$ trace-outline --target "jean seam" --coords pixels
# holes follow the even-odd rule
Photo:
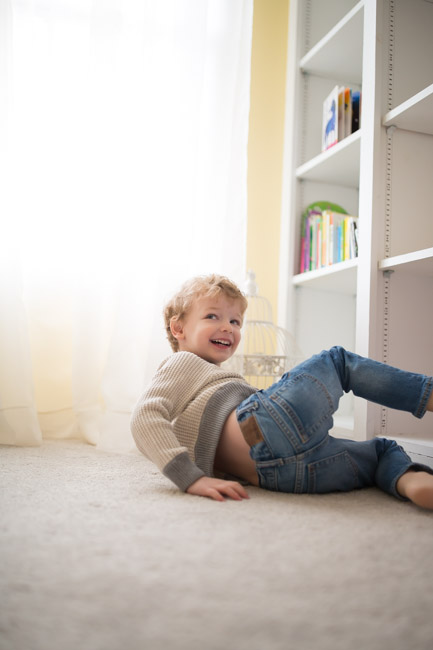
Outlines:
[[[295,493],[299,494],[303,492],[304,465],[300,462],[299,461],[299,457],[297,457],[295,477]]]
[[[261,461],[257,460],[252,457],[252,458],[255,463],[257,468],[262,469],[268,469],[274,467],[280,467],[286,465],[285,459],[279,458],[268,460]],[[293,460],[293,462],[296,462],[296,456],[288,457],[288,458]]]
[[[320,420],[317,420],[315,424],[311,427],[307,429],[303,426],[302,422],[296,413],[293,409],[289,407],[288,403],[281,399],[277,397],[271,397],[272,401],[278,405],[285,413],[287,413],[292,420],[299,434],[301,439],[304,443],[310,441],[311,435],[309,437],[308,432],[315,433],[320,427],[332,414],[332,409],[324,414]],[[301,435],[304,431],[306,435]]]
[[[427,403],[433,388],[433,378],[428,379],[419,404],[418,408],[414,414],[414,416],[420,419],[425,415]]]
[[[296,453],[300,450],[300,441],[297,440],[290,428],[287,424],[281,417],[274,407],[270,404],[263,400],[262,405],[265,410],[289,441],[293,448]]]
[[[332,410],[334,406],[328,390],[323,382],[317,377],[307,372],[303,372],[287,378],[292,383],[296,383],[302,379],[307,378],[313,382],[319,385],[326,398],[331,409]],[[272,398],[274,394],[280,393],[283,389],[282,385],[281,387],[277,389],[274,393],[269,396]]]
[[[312,434],[316,432],[320,427],[334,412],[334,407],[329,392],[324,384],[317,378],[315,376],[308,373],[302,373],[291,379],[292,382],[296,382],[303,378],[307,378],[318,386],[328,402],[329,410],[323,415],[321,419],[315,422],[314,426],[313,426],[307,430],[303,425],[302,422],[294,410],[290,406],[288,402],[279,396],[282,389],[278,389],[274,394],[270,395],[269,399],[279,405],[282,410],[287,413],[292,420],[303,443],[308,442]],[[301,435],[304,430],[307,435],[305,436]],[[308,431],[311,435],[308,436]]]
[[[263,461],[257,460],[252,456],[251,456],[256,464],[256,466],[265,468],[268,467],[277,466],[281,467],[287,464],[297,463],[300,461],[302,462],[317,451],[327,444],[329,440],[328,435],[326,438],[312,448],[305,451],[299,453],[295,453],[290,456],[278,457],[268,460]]]

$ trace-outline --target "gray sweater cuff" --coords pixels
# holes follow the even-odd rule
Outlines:
[[[190,459],[187,452],[183,452],[170,461],[163,469],[163,474],[179,487],[182,491],[186,491],[190,485],[203,476],[205,476],[205,472],[198,468]]]

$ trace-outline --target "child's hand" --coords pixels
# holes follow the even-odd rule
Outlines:
[[[186,492],[190,494],[207,497],[219,501],[225,501],[224,495],[232,499],[237,500],[248,499],[249,495],[241,484],[235,481],[229,481],[222,479],[218,479],[204,476],[197,480],[188,487]]]

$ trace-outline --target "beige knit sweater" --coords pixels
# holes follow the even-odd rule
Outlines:
[[[213,466],[216,448],[226,418],[242,401],[256,390],[244,380],[242,376],[214,365],[189,352],[177,352],[164,361],[160,366],[150,385],[140,398],[132,414],[131,427],[132,433],[139,450],[157,465],[160,470],[182,490],[186,490],[193,482],[202,476],[214,476]]]

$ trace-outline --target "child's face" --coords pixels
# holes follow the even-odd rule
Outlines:
[[[238,347],[241,337],[241,329],[243,318],[240,302],[236,299],[229,299],[223,295],[216,298],[199,297],[194,303],[191,309],[182,321],[172,323],[172,331],[179,344],[179,350],[191,352],[211,363],[218,365],[230,358]]]

